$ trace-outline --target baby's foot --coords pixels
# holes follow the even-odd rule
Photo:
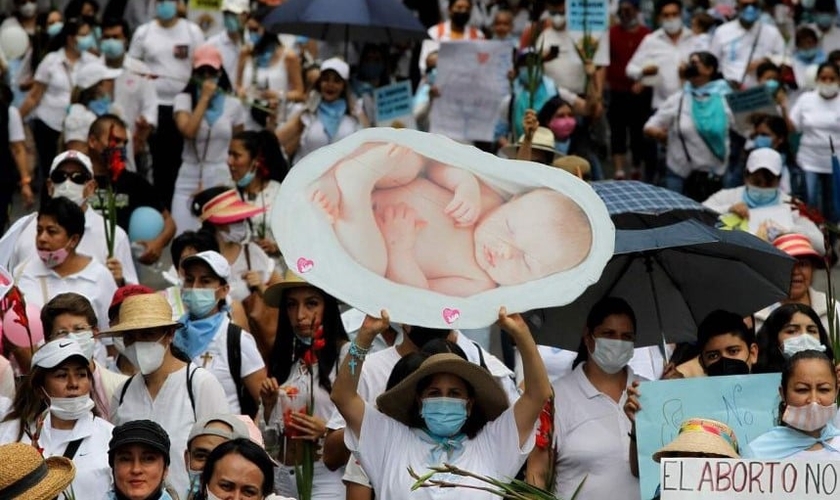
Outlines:
[[[332,172],[328,172],[317,181],[310,197],[310,201],[323,212],[331,224],[335,224],[340,215],[340,208],[341,194],[337,183],[335,177]]]

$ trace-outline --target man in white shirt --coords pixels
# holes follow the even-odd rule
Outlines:
[[[132,258],[128,237],[124,230],[117,226],[115,233],[114,256],[109,258],[105,235],[105,223],[103,218],[88,205],[87,198],[93,195],[96,185],[94,180],[92,163],[88,157],[82,153],[71,150],[60,154],[54,160],[50,169],[50,177],[47,181],[47,189],[50,197],[64,196],[78,204],[85,213],[85,230],[76,252],[93,257],[108,268],[113,276],[118,287],[128,283],[135,284],[139,282]],[[35,249],[37,212],[18,220],[4,235],[0,242],[0,264],[9,269],[14,269],[37,255]]]
[[[131,135],[131,139],[127,145],[127,158],[130,164],[130,170],[138,171],[136,167],[142,167],[149,163],[139,158],[148,156],[148,138],[158,122],[158,99],[154,81],[151,78],[151,70],[145,63],[126,55],[129,34],[127,21],[120,19],[107,19],[103,22],[100,48],[105,64],[110,68],[121,68],[124,72],[114,80],[114,104],[121,110],[123,119]],[[150,173],[141,168],[139,174],[148,179]]]
[[[222,56],[223,68],[232,84],[237,81],[238,66],[241,49],[248,43],[244,38],[244,31],[250,8],[247,0],[223,0],[222,6],[224,30],[208,38],[207,42],[217,47]]]
[[[773,58],[781,58],[785,52],[785,42],[775,25],[759,22],[761,11],[757,0],[738,0],[739,18],[728,22],[717,28],[711,41],[710,52],[717,57],[724,78],[737,86],[748,88],[756,84],[755,71],[760,63]]]
[[[181,152],[183,148],[183,139],[176,126],[173,114],[173,104],[175,96],[182,91],[189,81],[192,73],[192,57],[196,48],[204,42],[204,35],[199,26],[188,20],[179,18],[177,14],[178,2],[171,0],[161,0],[156,5],[156,18],[138,28],[133,37],[129,50],[129,55],[146,63],[152,72],[158,96],[158,121],[157,128],[149,141],[153,166],[153,185],[159,192],[167,208],[171,208],[174,186],[181,163]]]
[[[832,51],[840,49],[840,28],[836,27],[837,15],[837,6],[834,0],[817,0],[814,5],[814,11],[813,15],[814,23],[813,27],[820,37],[819,44],[819,48],[827,55]]]
[[[484,34],[477,28],[473,26],[468,26],[473,6],[473,0],[448,0],[448,7],[449,19],[429,28],[426,32],[432,41],[423,42],[419,62],[421,73],[425,73],[426,67],[426,59],[431,52],[439,51],[441,41],[468,41],[485,39]]]
[[[693,35],[690,29],[684,26],[682,20],[682,0],[666,0],[657,5],[657,17],[661,27],[645,37],[626,67],[626,76],[653,88],[651,108],[655,110],[671,95],[679,91],[682,84],[679,74],[679,66],[686,63],[691,52]]]

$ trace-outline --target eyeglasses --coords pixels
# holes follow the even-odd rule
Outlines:
[[[56,170],[50,174],[50,178],[54,184],[60,184],[64,182],[68,179],[74,183],[79,185],[83,185],[91,179],[90,175],[84,172],[68,172],[60,170]]]

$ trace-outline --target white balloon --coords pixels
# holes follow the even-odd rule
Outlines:
[[[24,29],[19,26],[8,26],[0,31],[0,48],[7,60],[14,60],[23,56],[29,48],[29,38]]]

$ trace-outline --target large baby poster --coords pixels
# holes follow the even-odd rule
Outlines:
[[[307,281],[365,313],[378,315],[381,309],[387,309],[393,321],[430,327],[475,328],[493,324],[502,305],[512,312],[569,304],[599,277],[614,248],[614,229],[604,204],[588,184],[563,171],[535,163],[501,159],[441,136],[405,129],[375,128],[363,130],[333,145],[315,151],[297,163],[286,178],[273,205],[272,228],[288,265]]]

